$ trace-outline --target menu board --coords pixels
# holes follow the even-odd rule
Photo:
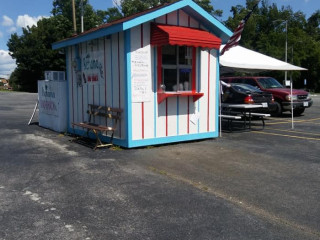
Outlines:
[[[147,102],[151,101],[151,49],[150,45],[137,49],[131,53],[131,70],[132,90],[132,102]]]

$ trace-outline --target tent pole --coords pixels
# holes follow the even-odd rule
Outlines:
[[[222,126],[221,111],[222,113],[221,108],[221,94],[219,94],[220,98],[219,99],[219,123],[220,137],[222,137]]]
[[[291,103],[291,112],[292,124],[291,128],[294,129],[294,119],[293,104],[293,98],[292,93],[293,95],[292,91],[293,93],[293,86],[292,71],[290,74],[290,87]]]
[[[218,99],[219,103],[219,125],[220,137],[222,137],[222,118],[221,116],[222,112],[221,101],[222,91],[222,87],[220,77],[219,79],[219,101]]]

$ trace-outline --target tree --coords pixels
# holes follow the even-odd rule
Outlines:
[[[307,23],[306,30],[308,34],[314,36],[317,41],[320,41],[320,10],[317,10],[314,14],[313,13],[309,19],[308,19]]]
[[[38,21],[37,26],[28,27],[22,29],[22,35],[12,34],[7,44],[12,57],[16,60],[17,67],[11,76],[10,81],[16,90],[36,92],[37,90],[37,81],[44,78],[43,73],[46,70],[65,70],[65,56],[60,54],[58,50],[52,50],[52,43],[53,43],[71,36],[73,34],[72,19],[72,9],[70,0],[53,0],[53,4],[52,17]],[[103,15],[97,15],[87,0],[84,0],[83,3],[85,15],[84,21],[85,29],[89,29],[103,23]],[[80,0],[77,0],[77,22],[80,30]]]
[[[81,29],[81,12],[82,10],[81,5],[81,1],[83,5],[84,25],[84,30],[88,30],[95,27],[100,24],[103,23],[103,17],[100,11],[99,15],[88,2],[88,0],[75,0],[76,15],[77,31],[79,33]],[[72,1],[70,0],[53,0],[53,8],[51,12],[53,16],[57,16],[61,15],[65,17],[68,21],[72,23],[73,19],[72,14]]]
[[[121,0],[120,4],[123,15],[126,16],[132,15],[154,7],[158,6],[162,4],[174,2],[176,0]],[[216,16],[221,16],[222,14],[222,10],[214,10],[210,0],[194,0],[196,3],[209,13]]]
[[[65,67],[65,56],[58,53],[58,51],[52,50],[51,45],[52,43],[67,37],[70,36],[72,27],[65,17],[61,15],[62,16],[58,16],[40,20],[36,26],[24,28],[21,36],[18,36],[16,33],[11,35],[11,37],[8,41],[7,45],[12,57],[16,60],[17,67],[9,80],[16,90],[20,90],[33,92],[37,91],[37,80],[43,79],[43,72],[46,70],[63,70]]]
[[[108,8],[107,11],[99,10],[96,13],[100,19],[101,19],[103,23],[109,23],[119,19],[123,17],[122,13],[120,12],[118,8],[114,7],[112,8]]]
[[[319,35],[320,11],[315,12],[307,21],[302,11],[294,12],[290,6],[278,8],[275,3],[270,5],[267,0],[261,0],[261,7],[256,8],[246,24],[240,41],[240,45],[278,59],[285,61],[285,50],[286,34],[287,34],[288,52],[287,50],[288,62],[308,69],[309,71],[293,72],[294,87],[303,88],[303,79],[308,79],[308,89],[320,90],[320,48]],[[233,16],[228,18],[226,24],[230,29],[234,30],[239,23],[253,6],[256,0],[247,0],[246,7],[240,5],[234,6],[231,9]],[[276,72],[268,72],[267,74],[276,78],[282,81],[284,78],[284,72],[274,71]],[[287,21],[287,32],[285,26],[285,21]],[[265,72],[261,74],[266,75]]]

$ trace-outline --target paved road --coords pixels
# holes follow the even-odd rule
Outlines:
[[[182,239],[320,239],[320,209],[319,205],[320,191],[320,161],[319,157],[320,133],[320,97],[314,97],[314,106],[306,111],[305,115],[295,119],[295,129],[291,130],[290,117],[272,118],[267,121],[267,127],[264,131],[224,133],[222,138],[203,141],[129,150],[107,149],[93,151],[89,148],[69,141],[70,137],[44,129],[35,124],[27,127],[36,99],[36,94],[0,92],[0,239]]]

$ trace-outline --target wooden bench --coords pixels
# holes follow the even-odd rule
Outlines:
[[[91,131],[95,134],[97,142],[94,148],[95,151],[96,148],[109,146],[113,144],[112,142],[113,140],[114,132],[116,131],[118,123],[121,119],[121,117],[122,109],[88,104],[88,110],[87,112],[89,116],[88,121],[89,122],[72,123],[73,128],[76,126],[80,127],[84,129],[87,129],[87,137],[89,137],[89,132]],[[100,134],[108,135],[106,134],[110,131],[111,135],[110,143],[106,144],[102,143],[101,139],[100,138]],[[98,116],[106,123],[104,124],[97,124],[96,121],[96,117]]]

